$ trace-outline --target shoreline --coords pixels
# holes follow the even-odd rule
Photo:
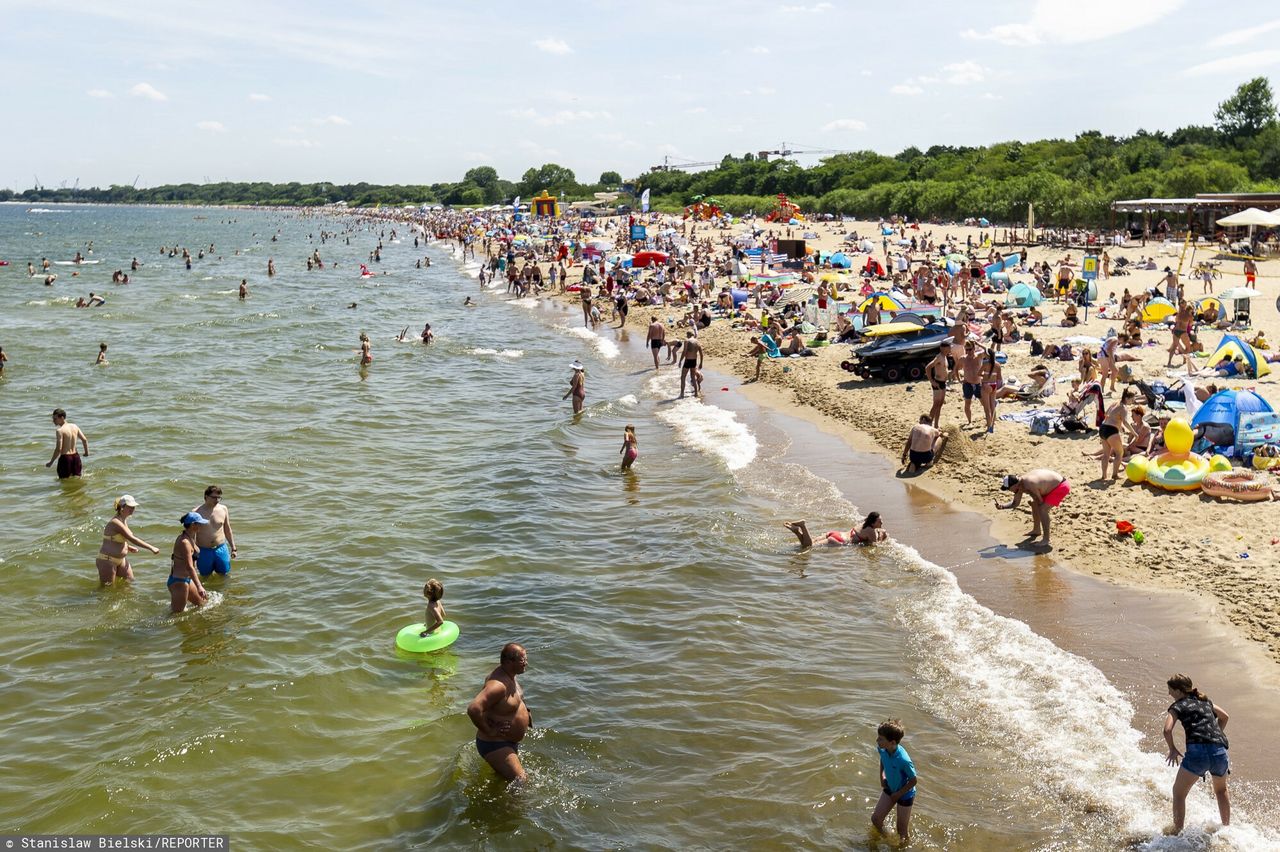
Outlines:
[[[995,510],[1000,475],[1040,466],[1057,468],[1072,482],[1072,494],[1053,513],[1053,548],[1044,558],[1080,574],[1139,589],[1183,589],[1214,603],[1217,619],[1264,648],[1273,662],[1280,663],[1280,502],[1226,503],[1195,494],[1158,491],[1147,486],[1098,480],[1099,462],[1083,455],[1099,448],[1096,432],[1058,436],[1032,436],[1024,424],[997,421],[994,435],[964,427],[959,384],[950,386],[941,424],[949,439],[939,461],[918,476],[904,477],[913,485],[987,519],[993,538],[1012,544],[1022,541],[1031,524],[1026,502],[1015,511]],[[855,429],[859,436],[849,445],[896,461],[908,431],[931,404],[928,383],[890,383],[863,380],[839,368],[849,348],[836,344],[816,349],[817,357],[766,360],[759,384],[779,390],[778,405],[788,412],[810,411]],[[727,321],[717,320],[700,333],[708,366],[749,386],[755,360],[746,358],[749,332],[732,329]],[[1053,324],[1059,307],[1045,301],[1046,325],[1034,331],[1045,344],[1076,335],[1102,336],[1114,322],[1090,311],[1087,320],[1071,330]],[[1135,352],[1134,372],[1148,381],[1172,376],[1164,367],[1165,346],[1158,341]],[[819,235],[808,243],[828,251],[839,247],[834,229],[869,232],[875,223],[805,223]],[[1128,277],[1099,280],[1099,293],[1123,289],[1138,292],[1157,283],[1161,272],[1135,271]],[[1253,300],[1254,327],[1280,340],[1280,310],[1266,297]],[[1024,344],[1007,346],[1006,377],[1025,374],[1032,362]],[[1056,409],[1065,397],[1066,380],[1076,371],[1074,361],[1052,366],[1059,375],[1059,391],[1043,404]],[[920,233],[964,239],[979,233],[974,227],[930,225]],[[1147,537],[1144,546],[1114,534],[1116,520],[1131,520]],[[1165,249],[1153,242],[1151,246],[1111,248],[1113,260],[1136,255]],[[646,325],[646,306],[634,306],[625,330],[634,334]],[[1280,273],[1280,261],[1264,262],[1258,286]],[[1032,247],[1034,261],[1061,257],[1060,248]],[[719,240],[731,232],[699,223],[697,234]],[[1276,387],[1277,372],[1244,382],[1244,386]],[[576,309],[576,294],[545,292],[538,297],[557,299]],[[665,318],[684,308],[665,305],[653,311]],[[1168,330],[1153,324],[1147,334],[1169,340]],[[570,267],[570,284],[580,280],[581,264]],[[1002,403],[999,412],[1025,410],[1022,405]],[[1203,331],[1210,349],[1217,333]],[[1235,284],[1227,268],[1222,287]],[[981,422],[981,405],[974,405],[976,422]]]

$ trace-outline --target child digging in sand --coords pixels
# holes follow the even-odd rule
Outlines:
[[[444,593],[443,584],[438,580],[433,578],[426,583],[423,590],[424,597],[428,600],[425,618],[425,628],[419,635],[425,638],[443,625],[445,618],[443,607],[440,602]]]

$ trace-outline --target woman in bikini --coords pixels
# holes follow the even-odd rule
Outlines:
[[[987,433],[993,433],[996,416],[996,395],[1003,385],[1002,367],[996,360],[992,351],[988,350],[984,357],[984,365],[982,383],[982,404],[986,415]]]
[[[623,456],[621,468],[623,472],[629,470],[638,456],[638,443],[634,426],[628,423],[624,429],[624,440],[620,452]]]
[[[175,614],[183,612],[189,603],[197,607],[203,606],[207,600],[207,595],[194,564],[195,554],[199,551],[196,542],[197,526],[208,524],[209,521],[196,512],[188,512],[179,520],[183,527],[183,531],[174,542],[171,571],[166,583],[171,597],[171,612]]]
[[[1097,376],[1097,364],[1090,349],[1082,349],[1078,365],[1081,384],[1086,385],[1096,380]]]
[[[115,515],[107,523],[103,532],[103,540],[95,562],[102,585],[109,585],[116,579],[134,580],[134,576],[128,558],[128,554],[144,548],[158,555],[159,549],[147,543],[134,535],[129,528],[128,520],[135,512],[138,504],[135,498],[127,494],[120,497],[115,503]]]
[[[1099,429],[1099,437],[1102,443],[1101,468],[1101,479],[1106,481],[1108,464],[1113,458],[1111,479],[1118,479],[1120,468],[1128,441],[1132,439],[1134,430],[1130,424],[1127,406],[1135,400],[1136,392],[1130,387],[1124,390],[1120,399],[1109,408]]]
[[[871,545],[888,541],[889,537],[883,526],[880,513],[872,511],[867,515],[860,529],[852,529],[847,533],[840,531],[830,531],[823,538],[823,544],[829,546],[860,545]],[[802,550],[810,548],[814,545],[805,520],[784,523],[784,527],[796,535]]]

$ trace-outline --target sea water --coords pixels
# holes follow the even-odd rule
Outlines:
[[[855,525],[864,511],[818,470],[790,461],[790,432],[712,401],[680,400],[674,370],[654,372],[640,330],[584,329],[579,307],[482,289],[449,244],[414,249],[408,227],[329,220],[268,211],[61,207],[39,214],[0,204],[0,337],[10,361],[0,385],[0,731],[0,824],[20,832],[225,832],[245,848],[871,848],[868,818],[879,791],[874,729],[885,717],[901,718],[921,779],[912,826],[921,849],[1277,848],[1276,813],[1237,790],[1235,825],[1210,836],[1217,810],[1200,784],[1189,802],[1189,839],[1163,839],[1172,771],[1141,737],[1131,700],[1092,663],[975,601],[949,571],[920,557],[910,543],[799,553],[781,521],[806,516],[814,533]],[[476,755],[465,709],[508,640],[525,644],[531,664],[522,679],[535,726],[520,752],[531,782],[513,794]],[[178,519],[212,482],[222,486],[240,552],[231,576],[207,581],[218,605],[170,617],[164,581]],[[131,529],[163,552],[133,556],[136,583],[99,590],[92,562],[114,498],[127,491],[141,502]],[[395,631],[423,616],[422,584],[433,576],[446,584],[445,608],[462,632],[452,649],[418,659],[395,651]],[[63,406],[91,440],[83,480],[59,483],[49,470],[52,408]],[[97,266],[59,269],[53,288],[26,276],[26,261],[69,259],[92,239]],[[575,419],[563,399],[574,358],[586,364],[586,413]],[[635,424],[642,453],[631,474],[619,472],[623,425]],[[216,248],[188,272],[162,245]],[[135,255],[143,265],[125,286],[108,280]],[[358,367],[359,332],[371,336],[374,364]],[[72,308],[90,289],[109,300],[101,309]],[[109,367],[91,367],[100,341],[109,342]],[[306,272],[304,259],[318,247],[327,268]],[[433,346],[415,340],[425,321],[437,333]],[[367,258],[385,230],[381,264]],[[321,245],[320,231],[347,231]],[[235,299],[244,277],[252,298]]]

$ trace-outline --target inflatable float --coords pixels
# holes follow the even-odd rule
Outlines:
[[[458,639],[460,631],[458,625],[454,622],[446,620],[435,632],[424,637],[420,635],[426,627],[425,623],[417,623],[406,626],[399,631],[396,637],[396,644],[401,650],[412,653],[428,653],[446,648],[454,643]]]
[[[1165,443],[1169,450],[1152,459],[1137,455],[1127,463],[1125,469],[1127,478],[1135,483],[1144,481],[1158,488],[1175,491],[1188,491],[1197,489],[1210,472],[1210,461],[1199,454],[1190,452],[1194,439],[1191,427],[1185,420],[1175,418],[1166,425],[1164,432]]]
[[[1248,502],[1270,500],[1272,496],[1272,484],[1265,474],[1260,474],[1246,470],[1210,472],[1201,483],[1201,489],[1203,493],[1210,496]]]

